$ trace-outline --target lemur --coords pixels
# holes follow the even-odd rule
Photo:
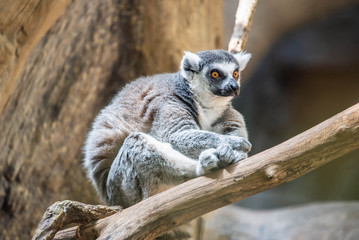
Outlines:
[[[240,93],[240,72],[246,67],[251,55],[244,52],[232,54],[222,50],[210,50],[196,53],[185,52],[181,62],[179,72],[142,77],[127,85],[115,96],[110,104],[101,111],[95,120],[89,133],[84,148],[84,165],[87,170],[88,175],[102,200],[111,205],[119,205],[126,208],[150,196],[188,180],[239,161],[245,158],[251,149],[243,116],[231,106],[231,100]]]

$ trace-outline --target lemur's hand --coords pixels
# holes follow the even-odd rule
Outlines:
[[[218,168],[218,164],[219,160],[216,151],[216,149],[212,148],[205,150],[200,154],[196,169],[196,173],[198,176],[203,175],[212,171]]]
[[[250,151],[252,146],[250,142],[246,139],[242,137],[236,136],[227,135],[223,135],[222,137],[224,142],[229,144],[232,148],[234,150],[243,151],[241,152],[247,153]]]
[[[216,149],[214,148],[208,149],[202,152],[199,157],[199,162],[198,162],[196,171],[197,175],[202,175],[210,172],[217,169],[225,167],[229,165],[237,162],[247,157],[247,153],[241,150],[237,150],[233,149],[231,145],[226,143],[219,145]],[[245,150],[250,149],[250,143],[246,140],[243,144],[247,144]]]

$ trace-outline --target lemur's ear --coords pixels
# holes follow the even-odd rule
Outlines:
[[[233,54],[233,55],[236,59],[238,62],[240,67],[240,71],[241,71],[245,68],[251,57],[251,54],[249,53],[247,53],[243,51],[241,51],[241,52]]]
[[[200,61],[201,61],[200,57],[196,54],[192,53],[188,51],[183,52],[185,53],[182,59],[180,68],[181,72],[181,74],[184,78],[188,78],[194,73],[198,73],[200,70]]]

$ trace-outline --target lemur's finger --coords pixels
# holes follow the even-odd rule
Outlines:
[[[239,161],[244,159],[247,158],[247,154],[242,151],[234,151],[234,161],[231,163],[234,163],[239,162]]]
[[[216,151],[218,156],[219,161],[218,165],[221,167],[224,167],[232,163],[234,159],[234,153],[232,147],[228,144],[221,144],[221,145],[217,147]]]
[[[244,138],[243,137],[233,136],[227,136],[229,139],[229,144],[232,146],[233,150],[240,150],[247,153],[248,152],[250,151],[252,146],[250,142]]]
[[[202,175],[210,172],[218,167],[218,163],[219,161],[216,149],[212,148],[204,151],[200,154],[198,163],[196,169],[196,174],[198,175]]]

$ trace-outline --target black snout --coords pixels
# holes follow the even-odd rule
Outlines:
[[[222,82],[219,86],[217,85],[216,87],[215,84],[211,90],[215,95],[226,97],[231,96],[238,96],[239,94],[239,86],[235,80],[233,79],[227,79],[223,81]]]
[[[232,80],[229,84],[229,88],[232,93],[236,93],[239,89],[239,87],[237,83],[233,81]]]
[[[222,94],[222,96],[235,96],[239,94],[239,85],[233,80],[231,81],[229,81],[224,88]]]

